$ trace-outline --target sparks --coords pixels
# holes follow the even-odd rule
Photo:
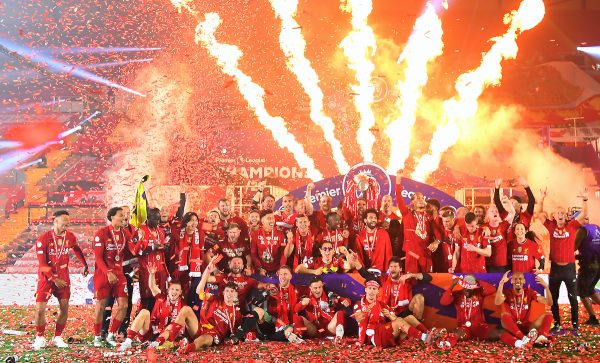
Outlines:
[[[341,143],[335,136],[334,132],[335,126],[331,118],[324,114],[323,105],[324,96],[319,84],[319,78],[311,63],[305,56],[306,42],[301,32],[301,28],[295,19],[298,5],[298,0],[269,0],[275,12],[276,16],[280,18],[282,22],[281,32],[279,38],[279,42],[282,49],[287,58],[287,67],[296,77],[309,97],[310,101],[310,116],[313,122],[319,126],[323,131],[325,139],[330,145],[332,149],[333,157],[336,163],[338,170],[341,174],[347,173],[350,167],[343,154]]]
[[[399,58],[398,63],[405,62],[404,76],[403,80],[398,81],[397,86],[400,96],[397,100],[395,106],[398,111],[397,117],[392,120],[384,130],[390,141],[390,156],[387,169],[389,173],[394,173],[399,169],[403,169],[410,152],[410,146],[412,131],[416,118],[417,104],[422,94],[422,89],[428,81],[428,64],[443,53],[443,45],[442,37],[443,33],[441,21],[436,13],[434,6],[428,1],[425,11],[416,21],[411,35]]]
[[[348,59],[348,67],[356,72],[356,78],[357,84],[351,85],[352,89],[355,93],[354,104],[360,116],[360,126],[357,131],[357,141],[360,147],[364,161],[373,161],[373,154],[372,149],[375,142],[375,137],[370,130],[375,124],[375,118],[371,106],[374,100],[374,88],[371,82],[374,65],[370,59],[376,48],[376,42],[374,32],[367,22],[367,18],[372,10],[372,0],[343,0],[341,7],[342,10],[351,14],[352,31],[343,39],[340,45]]]
[[[205,21],[198,24],[196,28],[195,42],[203,45],[216,60],[224,73],[234,78],[240,91],[262,125],[269,130],[280,147],[288,149],[294,156],[300,167],[306,169],[308,177],[314,181],[320,180],[324,177],[316,168],[313,159],[306,154],[303,147],[286,128],[283,118],[270,115],[265,107],[264,100],[265,90],[253,81],[252,78],[238,68],[238,62],[242,55],[241,51],[237,46],[219,43],[216,39],[214,33],[222,21],[217,13],[207,13],[205,17]]]
[[[465,122],[475,116],[478,109],[477,100],[487,86],[495,86],[499,84],[502,77],[501,61],[508,59],[514,59],[518,51],[516,40],[519,34],[536,26],[543,18],[545,14],[545,8],[542,0],[525,0],[520,3],[519,9],[506,15],[504,21],[509,24],[509,29],[504,35],[491,39],[493,44],[489,51],[484,54],[480,66],[474,70],[460,75],[455,83],[456,96],[445,101],[443,107],[445,123],[437,128],[432,139],[429,152],[420,159],[412,175],[412,180],[423,181],[434,171],[438,168],[443,153],[458,142],[461,134],[461,128],[466,127]]]

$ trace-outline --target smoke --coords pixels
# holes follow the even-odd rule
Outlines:
[[[149,174],[151,179],[146,186],[146,190],[152,189],[152,185],[166,185],[170,169],[168,161],[171,152],[176,152],[175,138],[178,131],[190,128],[187,124],[188,109],[192,92],[191,73],[186,63],[169,60],[162,60],[149,65],[138,72],[132,85],[148,96],[144,98],[137,98],[131,105],[127,113],[131,121],[125,133],[119,142],[132,145],[114,157],[115,162],[112,169],[106,173],[107,206],[131,204],[134,196],[137,183],[143,175]],[[155,206],[174,202],[162,200],[162,196],[150,200],[151,204]]]
[[[490,181],[490,187],[493,187],[494,179],[499,178],[507,180],[522,176],[526,178],[538,202],[541,189],[547,188],[548,195],[544,204],[544,211],[551,212],[558,206],[567,208],[581,206],[581,199],[577,197],[587,185],[596,185],[593,177],[582,165],[571,162],[558,154],[550,147],[540,144],[540,135],[531,129],[518,128],[516,124],[521,118],[521,108],[511,105],[494,105],[480,101],[480,107],[476,116],[461,125],[461,137],[458,142],[445,157],[444,161],[449,166],[463,171],[471,175],[484,176]],[[599,218],[600,204],[595,196],[594,190],[589,190],[590,221]],[[431,112],[427,116],[435,118],[435,113]]]

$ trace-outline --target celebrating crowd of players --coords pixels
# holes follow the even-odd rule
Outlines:
[[[581,253],[580,268],[585,274],[576,275],[575,258],[582,241],[600,237],[599,227],[587,224],[587,195],[582,196],[583,207],[578,215],[570,217],[564,208],[557,208],[550,216],[542,210],[546,191],[541,191],[537,215],[550,234],[550,271],[548,284],[538,275],[535,280],[546,290],[542,296],[525,284],[525,274],[543,270],[545,262],[536,236],[529,228],[534,214],[535,198],[525,180],[520,180],[529,197],[525,210],[519,199],[499,195],[502,181],[497,179],[493,205],[473,209],[444,207],[416,192],[407,206],[401,197],[395,209],[389,195],[376,202],[380,209],[367,208],[371,201],[360,197],[334,211],[331,196],[321,196],[318,211],[311,204],[312,184],[307,187],[306,198],[295,200],[290,194],[282,198],[282,211],[273,211],[275,199],[260,190],[246,219],[232,214],[228,200],[224,199],[204,217],[184,210],[184,195],[176,216],[170,218],[165,209],[149,208],[146,223],[136,228],[131,227],[129,207],[113,207],[107,212],[108,225],[98,230],[93,241],[95,259],[94,280],[95,313],[93,346],[108,345],[124,351],[139,343],[154,347],[171,349],[177,341],[179,353],[189,353],[208,346],[258,340],[270,340],[302,343],[304,339],[329,337],[338,342],[348,335],[358,336],[358,343],[386,347],[398,345],[402,339],[413,339],[442,348],[450,348],[458,341],[471,339],[500,340],[520,349],[549,342],[551,330],[560,334],[562,327],[556,301],[562,281],[567,287],[571,309],[572,333],[578,334],[578,293],[590,315],[587,323],[598,325],[591,303],[600,303],[594,287],[600,276],[599,257],[595,248]],[[52,343],[57,347],[68,347],[61,335],[67,320],[70,291],[68,268],[70,248],[84,265],[84,276],[89,268],[73,234],[69,230],[69,213],[57,210],[52,229],[41,235],[36,243],[39,268],[34,349],[45,348],[45,306],[53,294],[61,305]],[[439,299],[442,305],[455,305],[458,326],[454,332],[435,328],[436,321],[424,321],[425,297],[412,291],[416,284],[428,284],[434,272],[461,273]],[[365,280],[363,297],[339,296],[325,286],[322,275],[357,271]],[[484,316],[483,298],[495,294],[495,304],[501,306],[501,329],[487,323]],[[473,274],[489,272],[504,273],[497,287],[476,279]],[[141,301],[132,318],[132,291],[137,275]],[[312,275],[308,286],[294,286],[291,282],[293,273]],[[551,307],[552,314],[542,313],[530,318],[534,301]],[[397,174],[396,195],[402,195],[401,173]],[[510,279],[512,288],[503,287]]]

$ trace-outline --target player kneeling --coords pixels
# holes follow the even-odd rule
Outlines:
[[[157,286],[155,276],[157,269],[157,265],[152,265],[148,267],[149,277],[149,286],[153,295],[156,300],[152,312],[146,309],[141,310],[136,317],[127,331],[127,337],[124,342],[120,345],[119,350],[124,351],[131,348],[133,340],[136,336],[142,342],[151,342],[157,340],[161,331],[163,331],[167,326],[173,322],[183,309],[185,304],[182,298],[182,287],[180,283],[176,281],[171,281],[168,290],[167,296],[162,295],[159,287]]]

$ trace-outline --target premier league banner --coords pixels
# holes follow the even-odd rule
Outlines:
[[[319,209],[319,199],[324,195],[329,195],[332,199],[332,206],[337,206],[343,199],[349,184],[353,182],[355,177],[360,174],[367,176],[372,184],[376,187],[379,192],[379,197],[386,195],[391,195],[395,205],[398,197],[395,192],[396,177],[388,175],[386,171],[381,167],[375,164],[369,163],[363,163],[353,166],[347,174],[329,178],[315,182],[311,200],[314,208]],[[462,207],[461,203],[451,196],[440,190],[425,184],[405,178],[402,181],[403,190],[401,196],[408,205],[410,203],[410,199],[415,192],[422,192],[426,199],[433,198],[439,200],[442,206],[451,206],[455,208]],[[290,192],[295,198],[300,199],[305,198],[306,188],[302,187]],[[275,205],[276,210],[281,209],[281,200],[278,200]],[[361,197],[359,188],[357,197]]]
[[[425,301],[424,321],[439,328],[456,329],[456,313],[454,305],[444,306],[440,304],[440,299],[445,290],[451,285],[453,279],[462,274],[432,273],[432,281],[427,284],[416,285],[413,290],[413,294],[423,294]],[[344,274],[340,273],[320,275],[328,292],[332,292],[338,295],[348,297],[354,302],[364,295],[364,279],[357,273]],[[493,294],[484,299],[485,318],[488,323],[499,326],[502,306],[495,306]],[[306,289],[314,275],[304,274],[293,274],[292,283],[303,293]],[[478,281],[484,281],[497,286],[503,274],[493,273],[474,274]],[[525,274],[526,281],[524,286],[532,288],[540,294],[544,295],[544,288],[536,282],[534,274]],[[545,306],[533,301],[530,320],[534,320],[545,311]],[[262,282],[278,283],[278,279],[262,276],[253,276]],[[512,288],[510,281],[505,284],[505,288]],[[457,286],[453,290],[458,291],[461,287]]]

